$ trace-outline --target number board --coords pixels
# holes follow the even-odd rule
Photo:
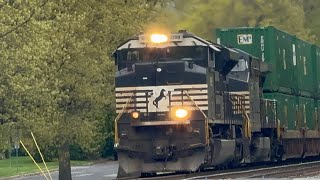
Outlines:
[[[178,33],[176,34],[171,34],[170,33],[169,38],[170,36],[169,41],[176,42],[183,41],[183,34]]]

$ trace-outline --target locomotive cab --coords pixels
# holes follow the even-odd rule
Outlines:
[[[182,31],[179,33],[163,36],[169,36],[170,38],[163,42],[158,42],[156,43],[150,40],[147,40],[146,36],[153,36],[143,34],[128,41],[118,48],[114,54],[117,66],[116,81],[116,87],[129,86],[153,86],[173,84],[194,84],[194,81],[199,80],[203,82],[205,81],[206,67],[208,67],[208,59],[212,58],[213,50],[220,50],[213,46],[208,46],[207,41],[196,39],[190,34]],[[195,74],[199,74],[201,76],[196,76]]]

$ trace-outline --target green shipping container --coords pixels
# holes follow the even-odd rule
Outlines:
[[[223,45],[235,47],[247,52],[272,65],[272,73],[269,73],[266,78],[266,81],[263,88],[268,91],[276,91],[286,93],[292,93],[297,91],[298,89],[295,76],[295,72],[297,68],[297,60],[295,56],[294,57],[295,51],[295,44],[294,46],[295,37],[289,34],[282,31],[278,30],[271,26],[267,27],[252,28],[248,27],[243,28],[223,29],[217,29],[216,33],[217,37],[217,43]]]
[[[295,51],[295,55],[294,55],[297,60],[297,73],[295,77],[297,77],[297,81],[295,81],[299,90],[300,95],[308,97],[312,97],[314,95],[315,91],[316,84],[315,77],[316,77],[314,68],[312,67],[316,66],[314,58],[312,56],[312,45],[302,40],[295,38],[294,47]]]
[[[314,99],[310,98],[307,98],[299,96],[298,99],[299,109],[298,113],[299,112],[298,116],[299,116],[297,124],[299,128],[304,128],[310,130],[315,130],[316,124],[315,116],[316,110],[316,104],[314,103]]]
[[[265,99],[273,99],[277,100],[277,116],[280,121],[280,123],[281,127],[286,129],[289,130],[295,130],[296,128],[296,121],[297,119],[296,114],[297,116],[296,110],[298,107],[297,100],[296,96],[289,95],[280,93],[273,92],[275,93],[264,93],[263,95]]]
[[[314,82],[315,82],[314,84],[316,93],[316,97],[319,98],[320,98],[320,47],[313,45],[312,50],[312,56],[313,62],[316,64],[313,66],[315,75]]]
[[[316,120],[316,129],[320,130],[320,100],[315,100],[315,102],[317,106],[317,113],[315,118]]]

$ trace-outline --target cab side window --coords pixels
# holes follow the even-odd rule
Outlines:
[[[244,59],[240,59],[236,66],[230,71],[235,72],[246,71],[244,70],[248,69],[248,65],[246,61]]]

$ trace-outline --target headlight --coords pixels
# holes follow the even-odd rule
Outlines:
[[[176,118],[182,119],[186,117],[187,117],[188,113],[189,112],[185,109],[180,108],[176,110],[175,113]]]
[[[132,118],[136,119],[139,118],[140,114],[139,112],[135,111],[133,112],[132,112],[131,116],[132,114]]]
[[[168,37],[166,35],[162,34],[152,34],[151,37],[151,42],[156,43],[163,43],[168,41]]]

